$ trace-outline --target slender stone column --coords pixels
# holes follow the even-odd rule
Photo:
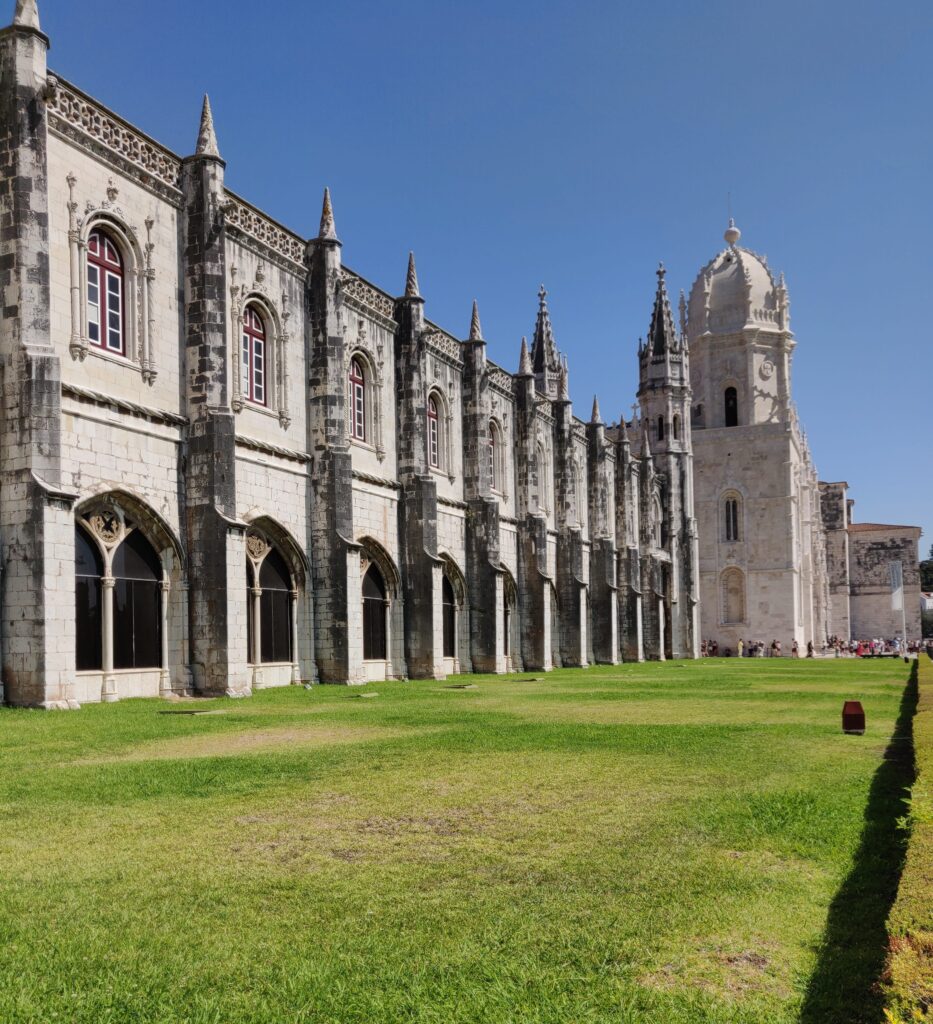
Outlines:
[[[114,702],[119,699],[114,674],[114,659],[113,655],[114,643],[114,633],[113,614],[115,579],[108,574],[102,578],[103,647],[102,654],[102,664],[103,676],[101,698],[103,702]]]
[[[257,685],[261,679],[261,597],[262,591],[260,586],[254,586],[251,590],[253,630],[251,657],[253,665],[252,676],[253,686]]]
[[[160,683],[160,696],[165,696],[173,692],[170,675],[169,664],[169,605],[170,583],[167,578],[161,582],[160,591],[161,631],[161,660]]]
[[[292,657],[292,684],[299,684],[301,681],[298,650],[298,599],[299,595],[297,590],[290,591],[290,618]]]

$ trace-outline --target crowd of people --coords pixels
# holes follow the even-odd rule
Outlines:
[[[905,644],[902,638],[874,638],[867,640],[847,640],[837,636],[828,637],[817,652],[812,641],[808,641],[803,652],[796,639],[792,641],[789,652],[785,652],[781,642],[775,639],[768,644],[759,640],[747,640],[739,638],[735,652],[731,647],[724,647],[721,651],[717,640],[704,640],[701,645],[701,657],[776,657],[789,656],[793,658],[822,656],[881,657],[897,657],[914,654],[925,650],[933,656],[933,639],[919,640],[910,640]]]

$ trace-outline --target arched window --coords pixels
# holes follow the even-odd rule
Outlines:
[[[87,244],[87,334],[90,343],[109,352],[121,355],[125,354],[125,308],[124,263],[118,248],[109,235],[98,228],[90,233]]]
[[[539,509],[543,512],[549,511],[549,487],[547,454],[544,445],[539,442],[537,446],[538,500]]]
[[[680,440],[680,419],[679,415],[674,415],[672,422],[672,435],[674,440]]]
[[[350,421],[350,433],[352,438],[362,441],[366,441],[367,431],[366,406],[366,381],[362,365],[359,359],[353,358],[350,363],[349,373]]]
[[[721,576],[723,623],[742,623],[745,619],[745,585],[744,576],[741,570],[733,567],[726,570]]]
[[[113,635],[114,639],[113,664],[115,669],[157,668],[161,666],[161,593],[163,573],[159,557],[139,529],[133,529],[113,555],[112,572],[114,580]]]
[[[657,426],[657,438],[659,441],[663,441],[665,436],[665,423],[663,415],[658,417]]]
[[[495,491],[501,491],[500,452],[499,432],[497,426],[494,422],[490,422],[489,426],[488,445],[487,449],[488,455],[488,472],[490,488]]]
[[[75,526],[76,615],[76,667],[78,671],[100,670],[102,666],[102,633],[103,629],[101,579],[103,572],[103,562],[99,550],[82,528]]]
[[[739,503],[738,499],[734,497],[729,497],[724,503],[724,526],[725,540],[732,542],[740,540],[739,519]]]
[[[254,306],[248,305],[244,313],[243,324],[241,357],[242,365],[242,383],[243,397],[257,404],[266,405],[266,366],[267,362],[266,331],[264,321]]]
[[[442,609],[443,631],[443,657],[453,659],[456,655],[456,604],[453,586],[445,574],[442,579]]]
[[[427,434],[429,463],[432,468],[441,468],[440,428],[437,401],[430,396],[427,407]]]
[[[724,405],[725,427],[733,427],[738,425],[738,408],[737,391],[735,387],[730,386],[725,389],[724,396]]]
[[[363,660],[385,660],[387,651],[386,620],[386,586],[382,575],[374,562],[369,567],[363,579],[362,586],[363,621]]]

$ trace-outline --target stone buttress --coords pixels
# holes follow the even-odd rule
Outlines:
[[[505,654],[504,574],[501,566],[499,502],[493,495],[488,454],[491,411],[485,342],[480,329],[475,302],[469,340],[462,343],[463,368],[463,453],[464,499],[467,505],[466,531],[467,587],[469,609],[470,651],[473,671],[488,673],[505,672]]]
[[[515,378],[516,474],[516,502],[518,522],[518,582],[521,625],[521,655],[525,670],[549,670],[552,666],[551,621],[551,594],[552,584],[547,565],[547,523],[538,506],[537,499],[542,474],[546,473],[546,467],[538,464],[536,437],[537,421],[537,403],[535,378],[526,344],[523,338],[519,370]]]
[[[196,152],[182,163],[183,214],[184,338],[186,404],[189,421],[185,461],[185,517],[190,578],[189,611],[192,677],[195,688],[202,693],[240,695],[250,693],[251,681],[244,638],[247,624],[245,525],[236,519],[236,478],[235,425],[229,393],[224,171],[226,167],[217,149],[209,103],[206,96]]]
[[[606,438],[606,429],[600,417],[598,405],[594,399],[593,413],[587,428],[588,452],[586,485],[589,514],[590,561],[589,584],[590,638],[591,659],[597,663],[616,664],[619,659],[619,619],[617,603],[617,581],[616,570],[617,554],[611,485],[615,469],[611,456],[611,445]]]
[[[75,668],[73,495],[62,491],[61,434],[61,369],[51,340],[48,195],[47,38],[40,30],[35,4],[18,3],[14,23],[0,32],[0,270],[3,306],[0,322],[0,361],[2,365],[3,415],[0,437],[0,575],[2,687],[6,700],[12,704],[63,707],[76,705],[71,687]]]
[[[626,662],[640,662],[645,660],[643,635],[641,573],[639,541],[639,479],[637,462],[634,458],[624,416],[620,420],[616,449],[615,503],[618,599],[617,604],[619,643],[622,660]]]
[[[426,350],[424,338],[424,301],[419,293],[413,255],[410,255],[405,295],[396,301],[395,319],[399,326],[395,340],[395,358],[398,481],[401,487],[399,502],[399,532],[400,568],[404,601],[404,655],[409,676],[415,678],[442,678],[446,676],[443,657],[442,596],[443,561],[437,555],[438,500],[436,483],[428,467],[426,405]]]
[[[566,367],[561,366],[558,372],[558,394],[552,405],[554,420],[554,503],[557,529],[556,582],[558,598],[560,632],[559,645],[561,664],[567,667],[582,667],[588,664],[586,593],[583,534],[578,522],[578,513],[574,501],[585,499],[583,494],[577,494],[576,465],[574,455],[574,423],[568,389]]]
[[[307,245],[306,327],[305,348],[308,370],[308,445],[312,460],[313,493],[311,514],[312,576],[315,613],[315,650],[320,682],[337,683],[364,682],[362,652],[361,548],[354,540],[352,466],[347,427],[346,346],[340,287],[341,244],[336,235],[329,194],[325,193],[319,236]]]

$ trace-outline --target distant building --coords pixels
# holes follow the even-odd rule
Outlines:
[[[903,561],[909,636],[919,636],[918,528],[852,524],[846,483],[820,483],[807,440],[792,400],[792,355],[797,342],[790,328],[790,299],[783,275],[775,278],[765,258],[737,244],[742,234],[731,220],[725,235],[727,245],[700,272],[681,311],[690,351],[695,498],[698,529],[702,637],[734,650],[738,640],[780,641],[786,652],[795,640],[802,648],[809,640],[819,647],[828,636],[893,636],[901,631],[900,613],[891,614],[888,560]]]

